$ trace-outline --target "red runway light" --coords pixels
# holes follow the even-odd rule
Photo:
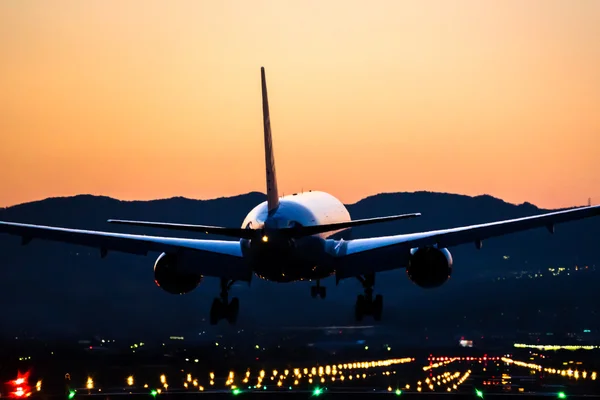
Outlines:
[[[28,383],[29,371],[25,372],[27,373],[22,374],[18,372],[17,378],[6,383],[12,387],[9,393],[9,398],[22,398],[31,396],[31,388]]]

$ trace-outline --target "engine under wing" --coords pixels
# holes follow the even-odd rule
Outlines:
[[[327,252],[332,258],[333,267],[338,280],[378,272],[406,267],[410,261],[415,249],[430,247],[442,249],[467,243],[474,243],[476,248],[480,249],[484,240],[490,238],[540,227],[546,227],[553,234],[555,224],[587,218],[600,215],[600,206],[588,206],[538,215],[474,225],[418,233],[350,240],[328,240],[326,246]]]

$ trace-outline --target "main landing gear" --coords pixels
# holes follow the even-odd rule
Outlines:
[[[362,283],[365,294],[357,297],[355,308],[355,317],[356,321],[362,321],[363,317],[369,315],[373,317],[375,321],[380,321],[381,319],[383,303],[383,299],[382,295],[377,295],[373,300],[373,288],[375,281],[375,274],[370,274],[368,275],[356,277]]]
[[[235,281],[225,280],[227,279],[221,279],[221,289],[220,298],[215,298],[212,304],[210,312],[210,325],[216,325],[220,320],[225,319],[231,324],[235,324],[238,316],[239,308],[239,299],[235,297],[231,299],[231,302],[228,301],[228,291]]]
[[[326,287],[320,286],[320,280],[317,280],[315,286],[311,286],[311,297],[315,299],[318,295],[321,299],[326,299]]]

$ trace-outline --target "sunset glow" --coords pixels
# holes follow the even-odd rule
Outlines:
[[[430,190],[472,195],[489,194],[514,203],[529,201],[541,207],[554,208],[600,202],[600,6],[597,0],[415,1],[247,1],[164,1],[72,0],[60,1],[7,0],[0,3],[0,207],[50,197],[89,193],[129,200],[181,196],[204,199],[265,190],[260,88],[260,66],[266,69],[279,189],[285,194],[311,189],[327,191],[348,204],[378,192]]]

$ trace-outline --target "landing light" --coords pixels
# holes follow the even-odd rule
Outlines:
[[[262,235],[262,241],[266,243],[267,241],[268,243],[269,238],[268,240],[268,236],[264,235],[263,237]]]

